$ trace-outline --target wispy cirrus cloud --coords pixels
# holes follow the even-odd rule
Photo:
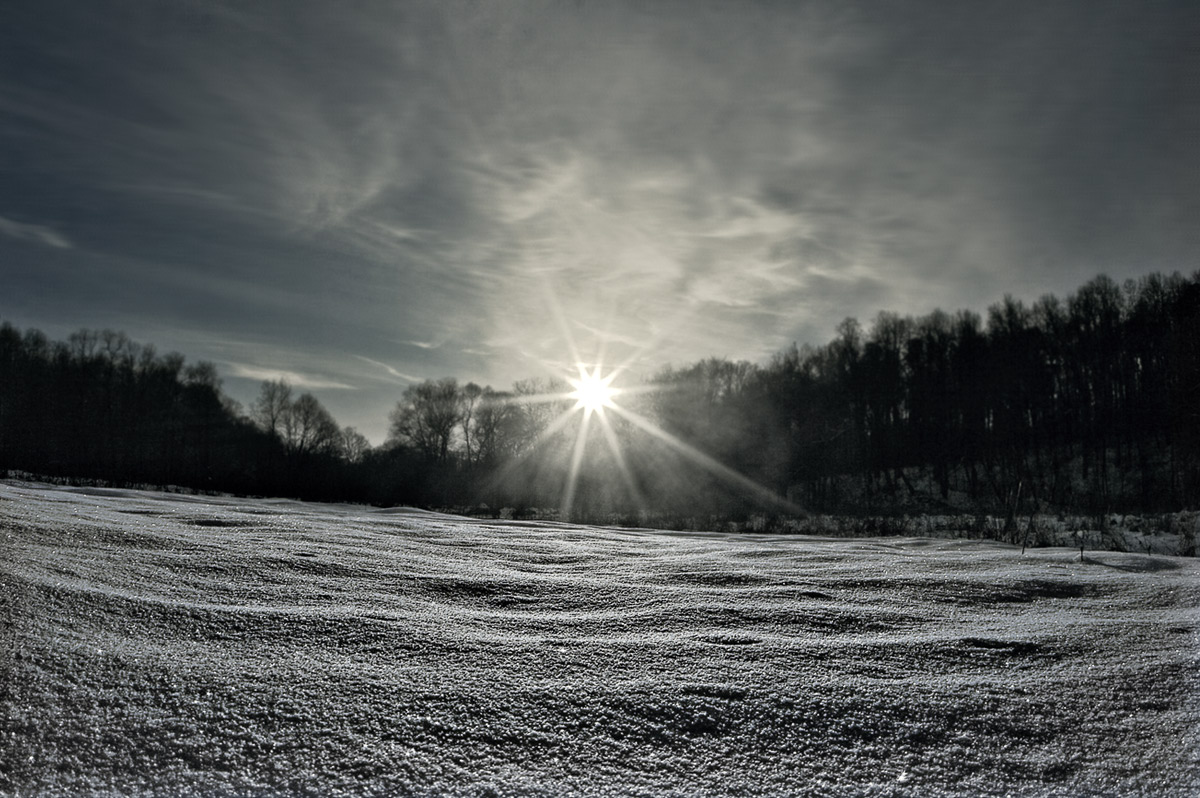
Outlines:
[[[49,226],[15,221],[4,217],[0,217],[0,234],[16,240],[32,242],[60,249],[69,249],[73,247],[72,243],[61,233]]]
[[[355,386],[317,375],[312,375],[294,371],[231,362],[226,364],[229,368],[230,376],[265,381],[277,381],[281,380],[293,386],[301,388],[320,389],[354,390]]]
[[[388,364],[360,355],[354,355],[355,358],[380,370],[390,377],[403,383],[414,383],[422,381],[419,377],[401,372]]]

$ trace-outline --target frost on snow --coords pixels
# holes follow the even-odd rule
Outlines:
[[[62,488],[7,482],[0,489],[0,791],[12,795],[1020,795],[1192,795],[1200,793],[1200,571],[1195,559],[1057,549],[1032,550],[980,541],[698,535],[518,522],[485,522],[429,513],[293,502]]]

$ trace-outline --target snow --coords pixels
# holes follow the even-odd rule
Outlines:
[[[525,521],[482,521],[432,513],[285,501],[57,487],[0,481],[0,677],[0,793],[11,795],[881,795],[1192,795],[1200,793],[1200,564],[1192,558],[1058,548],[1029,549],[979,540],[867,539],[672,533]]]

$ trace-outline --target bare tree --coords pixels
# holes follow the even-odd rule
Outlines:
[[[349,463],[360,463],[370,448],[370,441],[353,427],[347,426],[341,430],[341,456]]]
[[[293,402],[284,417],[285,441],[290,454],[299,455],[320,453],[331,454],[339,451],[342,438],[341,431],[331,415],[311,393],[304,393]]]
[[[473,440],[476,411],[484,392],[483,388],[473,382],[469,382],[459,391],[460,415],[460,421],[464,439],[466,460],[469,464],[475,462],[473,447]]]
[[[284,434],[284,420],[291,407],[291,387],[285,380],[276,380],[262,382],[259,398],[251,406],[251,417],[261,428],[270,433],[274,433],[282,438]]]
[[[482,463],[493,463],[512,454],[515,450],[520,439],[523,421],[521,408],[511,401],[512,394],[497,392],[489,387],[484,388],[473,417],[472,426],[472,438],[475,450],[476,461]]]
[[[184,373],[184,383],[188,385],[195,385],[206,386],[216,391],[220,390],[222,383],[215,365],[209,361],[200,361],[186,367]]]
[[[513,445],[515,450],[520,452],[532,447],[542,434],[560,414],[571,407],[573,400],[566,398],[569,388],[567,382],[557,379],[532,378],[516,381],[513,386],[513,393],[520,402],[512,407],[518,415],[517,430]]]
[[[457,381],[453,378],[445,378],[437,381],[429,380],[406,389],[401,400],[390,415],[390,439],[412,446],[430,460],[440,462],[448,459],[454,431],[461,418]]]

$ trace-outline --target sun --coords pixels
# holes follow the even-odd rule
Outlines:
[[[606,408],[615,408],[613,399],[620,391],[610,386],[616,372],[602,378],[598,364],[590,374],[583,365],[579,365],[579,378],[566,378],[574,389],[568,396],[576,401],[575,409],[583,409],[587,414],[600,413]]]

